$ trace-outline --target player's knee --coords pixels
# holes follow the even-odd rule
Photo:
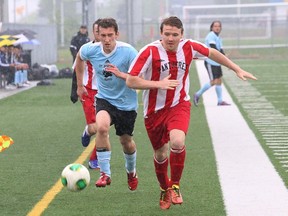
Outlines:
[[[104,125],[97,125],[97,133],[102,136],[108,136],[109,134],[109,127],[108,127]]]

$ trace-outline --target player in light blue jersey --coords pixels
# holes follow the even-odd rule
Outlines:
[[[223,74],[222,70],[221,65],[214,61],[208,58],[204,61],[210,80],[210,81],[203,85],[194,95],[193,102],[195,106],[198,106],[199,100],[202,94],[213,86],[215,85],[215,88],[218,102],[217,105],[220,106],[231,105],[223,100],[222,95],[222,78]],[[208,47],[216,49],[222,53],[223,55],[224,53],[223,49],[222,40],[220,36],[219,36],[222,29],[222,25],[220,21],[213,21],[210,27],[210,31],[208,34],[205,39],[205,43]]]
[[[93,43],[88,43],[82,46],[76,58],[77,83],[82,84],[84,65],[84,61],[90,61],[96,73],[97,81],[97,87],[98,91],[95,97],[97,133],[96,136],[96,149],[98,161],[100,168],[100,178],[95,182],[96,187],[104,187],[111,184],[111,171],[110,167],[111,151],[111,146],[109,138],[110,125],[114,125],[116,132],[120,139],[125,157],[125,166],[128,178],[128,189],[135,190],[138,184],[138,178],[136,172],[136,145],[133,139],[134,124],[136,120],[138,104],[137,95],[135,90],[127,87],[125,82],[128,75],[127,72],[131,63],[137,55],[137,50],[127,43],[116,41],[119,35],[118,26],[115,19],[111,18],[103,18],[98,24],[98,31],[101,42]],[[77,93],[81,100],[83,95],[88,93],[83,85],[78,85]]]

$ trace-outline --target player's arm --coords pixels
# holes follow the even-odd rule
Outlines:
[[[252,80],[257,80],[257,78],[253,75],[251,73],[247,72],[242,69],[236,64],[229,59],[224,55],[217,50],[212,48],[209,48],[209,55],[208,57],[213,60],[224,66],[225,66],[230,69],[234,71],[240,79],[245,80],[247,79],[245,78],[254,79]]]
[[[127,74],[126,85],[131,88],[136,89],[164,89],[168,90],[169,89],[173,89],[179,85],[179,81],[177,80],[170,80],[171,74],[170,74],[162,80],[156,81],[146,80],[140,77]]]
[[[82,60],[80,56],[79,51],[76,56],[75,63],[75,68],[74,68],[76,73],[77,81],[77,94],[79,97],[82,102],[83,100],[82,98],[83,94],[88,94],[86,89],[83,84],[83,79],[85,67],[85,61]]]

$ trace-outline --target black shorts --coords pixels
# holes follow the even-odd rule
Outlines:
[[[125,134],[132,136],[133,136],[135,121],[136,121],[137,113],[136,111],[126,111],[120,110],[116,107],[109,103],[107,100],[98,98],[95,97],[96,109],[96,113],[97,113],[102,110],[104,110],[108,112],[110,116],[111,120],[111,124],[109,125],[114,125],[116,131],[116,135],[121,136]]]
[[[205,61],[204,60],[205,66],[206,67],[210,80],[215,80],[213,79],[221,78],[223,75],[221,66],[215,66],[210,64]]]

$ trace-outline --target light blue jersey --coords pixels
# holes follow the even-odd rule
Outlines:
[[[205,45],[209,47],[210,47],[210,44],[215,44],[218,51],[220,51],[223,47],[222,43],[222,39],[218,36],[212,31],[210,31],[206,37],[205,40]],[[216,66],[220,66],[220,64],[208,58],[205,61],[210,64]]]
[[[119,71],[127,73],[130,65],[136,56],[138,51],[130,45],[123,42],[117,41],[115,48],[111,53],[107,54],[103,51],[103,47],[100,42],[94,43],[88,43],[82,46],[79,52],[80,52],[81,59],[85,61],[89,60],[91,62],[96,73],[97,85],[98,92],[96,97],[104,99],[120,110],[127,111],[137,110],[138,106],[137,94],[135,90],[127,87],[125,80],[117,77],[113,74],[104,70],[108,63],[115,65],[119,70]]]

